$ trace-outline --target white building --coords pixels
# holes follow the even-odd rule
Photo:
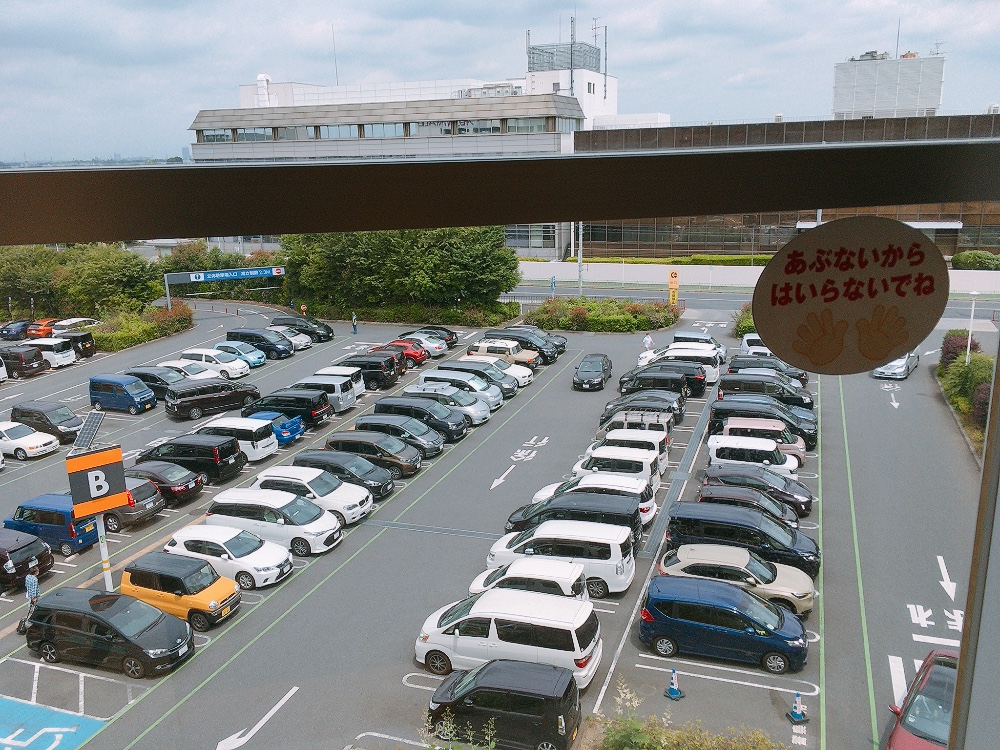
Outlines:
[[[935,116],[941,105],[945,57],[937,55],[921,59],[916,53],[909,52],[894,60],[888,54],[871,51],[836,65],[832,112],[834,120],[873,118],[910,117]]]

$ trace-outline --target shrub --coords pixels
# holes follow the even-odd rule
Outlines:
[[[416,303],[372,308],[364,307],[342,308],[331,305],[317,304],[308,300],[302,300],[308,307],[311,313],[320,318],[331,320],[349,320],[354,312],[360,320],[376,322],[449,325],[479,327],[495,326],[520,316],[520,305],[516,302],[496,303],[463,309],[433,306]]]
[[[193,323],[193,312],[190,307],[180,300],[171,299],[172,310],[168,310],[164,307],[151,307],[143,314],[142,318],[155,326],[160,336],[165,336],[185,330],[191,327]]]
[[[969,346],[969,330],[953,329],[947,332],[942,342],[941,355],[939,360],[938,375],[943,376],[949,365],[959,357],[964,361],[966,347]],[[973,337],[971,341],[971,352],[981,352],[980,343]]]
[[[958,253],[952,256],[952,268],[960,270],[996,270],[1000,269],[1000,256],[987,251],[977,250],[971,250]]]
[[[635,332],[639,330],[655,330],[673,325],[679,317],[679,309],[661,301],[641,302],[611,298],[559,297],[548,300],[525,316],[525,321],[545,329],[584,330],[594,332]]]
[[[971,354],[968,366],[962,358],[956,358],[947,368],[942,379],[942,385],[949,400],[958,408],[958,399],[965,401],[965,408],[960,410],[964,413],[969,411],[973,393],[978,385],[991,383],[994,365],[993,359],[987,355],[980,353]]]
[[[589,312],[585,306],[579,305],[574,307],[570,310],[569,319],[572,329],[580,331],[587,330],[587,327]]]
[[[752,316],[751,303],[747,302],[733,316],[734,324],[732,330],[733,337],[740,339],[748,333],[756,332],[755,325]]]
[[[987,383],[981,383],[973,389],[971,408],[971,416],[974,422],[979,426],[985,428],[987,423],[991,392],[991,384]]]

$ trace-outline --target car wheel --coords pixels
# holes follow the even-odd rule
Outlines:
[[[201,480],[203,486],[208,486],[210,483],[210,477],[205,473],[203,472],[198,475]]]
[[[20,378],[20,373],[15,370],[10,373],[10,377],[15,380],[21,379]]]
[[[61,657],[57,647],[52,642],[42,642],[39,649],[42,659],[48,663],[56,663],[60,661]]]
[[[594,599],[600,599],[606,597],[609,592],[607,585],[602,579],[597,578],[587,579],[587,586],[590,597]]]
[[[550,741],[543,741],[537,746],[537,750],[558,750],[556,745]]]
[[[226,371],[222,369],[219,373],[219,374],[221,378],[226,380],[230,380],[231,378],[230,374]]]
[[[395,466],[391,466],[388,470],[393,480],[399,480],[402,476],[402,472],[399,468]]]
[[[652,644],[654,650],[659,656],[666,657],[674,656],[678,650],[676,642],[672,639],[666,636],[662,636],[655,639]]]
[[[203,415],[203,410],[198,407],[194,407],[189,410],[188,415],[189,419],[196,420],[200,419]]]
[[[211,627],[211,623],[207,616],[203,613],[198,611],[191,611],[188,619],[192,627],[195,631],[202,632],[209,630]]]
[[[60,544],[59,549],[60,553],[65,557],[71,556],[75,551],[72,545],[68,542],[64,542]]]
[[[334,511],[333,514],[342,528],[346,527],[346,520],[344,516],[338,512]]]
[[[235,578],[236,582],[243,591],[252,591],[256,586],[255,578],[249,573],[245,571],[240,571]]]
[[[419,364],[413,359],[407,356],[406,363],[407,369],[415,369]]]
[[[425,657],[425,663],[429,671],[437,675],[449,674],[452,670],[452,665],[450,660],[444,653],[437,651],[431,651]]]
[[[242,403],[243,407],[249,406],[251,404],[256,400],[253,396],[248,395],[244,398]]]
[[[133,404],[129,406],[127,410],[130,415],[136,415],[140,412],[139,411],[137,406]]]
[[[127,676],[133,679],[141,679],[145,677],[146,669],[143,663],[137,657],[127,657],[123,660],[122,667],[123,673]]]
[[[14,456],[17,460],[22,461],[26,460],[28,456],[25,450],[21,448],[19,448],[14,451]]]
[[[99,402],[92,402],[92,409],[95,411],[102,411],[103,407],[101,403]],[[13,377],[17,377],[17,373],[13,373]]]
[[[121,521],[115,514],[107,513],[104,517],[104,521],[105,527],[108,532],[115,533],[119,532],[121,529]]]
[[[25,332],[22,332],[18,334],[17,339],[20,340],[25,340],[27,337]]]
[[[786,657],[776,652],[772,652],[765,655],[763,659],[763,665],[766,671],[773,674],[781,674],[787,671],[788,667],[788,662]]]
[[[786,600],[780,599],[772,599],[771,603],[782,606],[791,612],[796,614],[796,609],[792,603]]]
[[[310,544],[304,539],[300,538],[294,538],[290,545],[291,552],[298,557],[308,557],[311,552]]]

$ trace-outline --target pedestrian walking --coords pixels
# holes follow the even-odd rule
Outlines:
[[[353,334],[357,335],[357,318],[356,313],[352,312],[352,316],[351,323],[352,321]]]
[[[29,572],[25,577],[25,596],[29,603],[28,610],[26,614],[18,623],[16,630],[19,635],[24,635],[27,631],[27,622],[33,613],[39,596],[38,567],[32,567]]]
[[[652,349],[654,345],[653,339],[651,337],[650,332],[647,332],[642,342],[644,347],[647,352]]]

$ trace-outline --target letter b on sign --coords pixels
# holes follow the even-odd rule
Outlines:
[[[109,492],[110,486],[106,479],[105,472],[98,470],[88,471],[87,474],[91,498],[96,499],[105,495]]]

